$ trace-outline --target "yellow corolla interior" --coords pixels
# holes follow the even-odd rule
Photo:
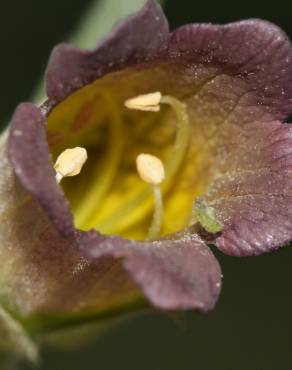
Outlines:
[[[117,234],[130,239],[145,240],[154,211],[153,195],[149,184],[143,182],[137,173],[135,163],[136,157],[142,153],[149,153],[161,159],[166,168],[166,179],[161,188],[164,206],[160,236],[179,231],[187,226],[192,214],[192,205],[195,198],[202,196],[213,178],[211,153],[215,145],[214,139],[205,140],[212,128],[209,122],[203,128],[196,120],[194,113],[188,109],[188,96],[195,96],[195,86],[182,88],[180,72],[175,65],[167,64],[158,68],[150,66],[141,70],[126,69],[122,72],[112,73],[77,91],[55,107],[48,117],[47,134],[49,144],[54,161],[63,150],[77,146],[86,148],[89,157],[79,176],[63,178],[61,185],[70,204],[76,227],[82,230],[95,229],[106,234]],[[145,112],[126,109],[124,103],[126,99],[142,94],[150,93],[158,90],[164,95],[170,95],[186,104],[189,123],[187,147],[181,159],[174,158],[174,145],[178,145],[177,140],[178,129],[177,114],[171,106],[163,105],[159,112]],[[175,164],[175,170],[167,170],[173,166],[175,162],[180,162]]]

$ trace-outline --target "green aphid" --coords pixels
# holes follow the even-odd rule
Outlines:
[[[222,226],[220,222],[216,219],[214,208],[211,207],[207,205],[207,204],[204,200],[200,199],[196,199],[193,203],[193,212],[196,219],[207,232],[214,234],[219,232],[222,231]]]

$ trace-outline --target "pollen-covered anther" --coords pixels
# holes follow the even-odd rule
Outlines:
[[[81,171],[81,170],[87,159],[87,152],[85,148],[78,147],[67,149],[61,153],[58,157],[54,166],[56,173],[56,178],[57,182],[61,181],[63,177],[67,177],[74,176],[78,175]]]
[[[136,163],[137,171],[142,180],[152,185],[160,185],[163,180],[164,180],[165,176],[164,166],[162,162],[158,157],[148,154],[139,154],[136,159]]]
[[[145,111],[149,111],[158,112],[160,109],[160,105],[162,97],[162,94],[159,92],[155,92],[146,94],[142,95],[139,95],[135,97],[128,99],[125,101],[125,105],[128,109],[132,109]]]

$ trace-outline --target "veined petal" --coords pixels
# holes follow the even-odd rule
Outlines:
[[[235,124],[241,125],[257,119],[264,121],[279,119],[286,119],[292,109],[292,47],[287,35],[277,26],[269,22],[257,19],[252,19],[231,23],[226,25],[194,24],[183,26],[171,34],[169,44],[168,53],[176,56],[189,55],[189,59],[193,64],[202,65],[206,68],[214,66],[219,71],[212,77],[214,85],[210,90],[211,105],[212,97],[219,100],[222,105],[222,110],[235,116]],[[224,90],[220,82],[225,79]],[[237,116],[234,115],[234,107],[236,110]],[[190,78],[195,76],[190,73]],[[230,121],[232,117],[228,117]]]
[[[118,25],[114,29],[98,46],[94,51],[83,51],[66,44],[61,44],[54,49],[50,58],[48,67],[46,80],[48,98],[54,102],[58,102],[77,89],[112,71],[121,69],[130,64],[136,64],[150,59],[157,54],[158,50],[164,47],[169,33],[167,21],[160,6],[154,1],[150,0],[142,10],[134,14],[129,16]]]
[[[204,242],[198,236],[186,236],[179,240],[163,240],[150,243],[139,243],[119,238],[108,239],[101,241],[99,235],[93,230],[92,232],[81,235],[78,241],[85,256],[90,260],[98,260],[106,257],[115,260],[122,260],[123,266],[151,303],[157,308],[170,310],[179,309],[197,309],[201,311],[207,311],[213,308],[217,301],[221,286],[221,272],[220,267],[216,259]]]
[[[276,121],[268,124],[266,129],[267,123],[255,123],[246,127],[246,140],[237,141],[236,149],[232,151],[225,168],[226,172],[216,182],[207,195],[208,202],[216,209],[219,218],[224,225],[223,233],[214,241],[220,250],[232,255],[257,255],[284,246],[292,240],[292,193],[291,189],[292,175],[291,169],[292,157],[292,130],[290,126]]]

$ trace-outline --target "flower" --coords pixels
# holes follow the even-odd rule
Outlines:
[[[196,309],[204,312],[214,307],[221,289],[221,270],[207,244],[212,243],[225,253],[238,256],[261,254],[288,244],[292,238],[290,159],[292,130],[283,122],[292,111],[292,46],[280,29],[264,20],[249,20],[221,26],[206,24],[186,25],[170,33],[162,9],[152,0],[141,11],[127,18],[94,51],[82,51],[66,44],[59,45],[52,52],[46,75],[48,100],[39,107],[29,103],[20,104],[12,118],[8,142],[9,161],[3,156],[0,196],[5,220],[1,226],[1,253],[8,266],[0,272],[1,294],[7,306],[16,310],[32,333],[45,331],[59,325],[90,317],[101,317],[144,305],[141,293],[157,309]],[[89,159],[78,177],[62,181],[62,188],[56,182],[51,153],[54,161],[63,150],[77,146],[86,147]],[[158,183],[144,183],[136,173],[135,158],[143,153],[155,160],[161,172]],[[152,238],[146,239],[153,211]],[[50,317],[49,324],[43,317]]]

